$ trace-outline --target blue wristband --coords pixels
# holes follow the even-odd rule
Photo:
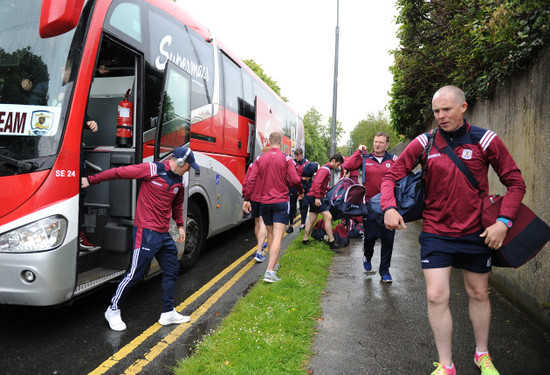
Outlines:
[[[496,221],[500,221],[504,223],[508,228],[511,228],[513,226],[513,222],[510,220],[502,217],[498,217]]]

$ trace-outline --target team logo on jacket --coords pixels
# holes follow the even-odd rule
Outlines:
[[[386,163],[386,168],[390,168],[391,167],[391,163]]]
[[[177,194],[179,190],[178,186],[177,188],[176,186],[174,189],[174,194]]]
[[[462,158],[466,160],[470,160],[472,158],[473,152],[471,149],[464,149],[462,153]]]

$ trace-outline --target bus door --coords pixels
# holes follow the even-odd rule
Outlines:
[[[138,109],[138,68],[141,64],[141,56],[105,34],[100,46],[87,102],[82,134],[83,176],[94,174],[107,169],[134,164],[137,159],[136,150],[141,150],[137,145],[141,138],[135,136],[139,124],[136,120]],[[81,239],[79,248],[76,295],[123,274],[129,266],[132,252],[132,232],[137,192],[137,182],[132,180],[114,180],[91,186],[81,193],[80,220],[79,226]],[[88,124],[93,121],[97,124],[97,132],[90,129]]]
[[[185,71],[173,62],[169,61],[166,66],[164,80],[164,89],[162,95],[161,105],[158,124],[156,131],[155,148],[155,160],[165,160],[171,157],[172,151],[176,148],[182,146],[189,147],[190,137],[191,111],[191,77],[189,73]],[[189,200],[189,173],[195,173],[192,168],[189,172],[185,173],[184,178],[185,194],[183,212],[183,217],[187,218],[186,229],[186,243],[197,240],[193,236],[188,229],[189,219],[187,215]],[[178,257],[183,265],[185,256],[185,244],[181,244],[176,241],[176,245],[178,248]],[[171,219],[170,228],[170,232],[175,241],[179,237],[177,226],[175,222]]]
[[[269,136],[272,132],[281,131],[281,119],[276,110],[258,96],[256,96],[255,104],[256,112],[255,124],[256,128],[256,145],[255,149],[258,154],[257,156],[261,154],[262,148],[269,144]]]
[[[247,143],[243,144],[243,137],[240,133],[239,122],[239,101],[242,100],[243,94],[241,71],[240,67],[224,53],[222,53],[224,88],[224,125],[223,148],[224,152],[236,155],[246,152]]]

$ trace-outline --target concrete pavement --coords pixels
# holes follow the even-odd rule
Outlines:
[[[308,368],[316,375],[363,374],[429,374],[436,368],[431,364],[437,360],[437,353],[428,320],[424,278],[421,271],[418,238],[420,227],[417,223],[409,223],[407,230],[398,231],[395,241],[391,269],[393,284],[383,284],[377,271],[379,261],[379,241],[376,246],[372,263],[374,272],[365,272],[362,263],[362,240],[353,240],[349,246],[338,251],[331,269],[331,276],[322,302],[323,313],[314,342],[315,354]],[[535,324],[524,314],[491,288],[492,318],[491,325],[490,350],[494,364],[501,374],[550,374],[550,333]],[[468,314],[468,301],[460,271],[453,270],[451,276],[451,301],[450,305],[454,323],[453,338],[453,357],[458,375],[480,374],[473,362],[475,342]]]

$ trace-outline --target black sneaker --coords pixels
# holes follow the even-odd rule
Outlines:
[[[299,230],[305,230],[305,224],[301,224],[299,228]]]
[[[302,240],[302,245],[308,245],[309,243],[309,239],[307,240]]]
[[[294,229],[292,225],[289,225],[286,230],[286,233],[291,234],[289,233],[293,233],[293,229]]]
[[[343,247],[344,246],[336,241],[331,241],[333,242],[329,242],[329,245],[330,249],[338,249]]]

